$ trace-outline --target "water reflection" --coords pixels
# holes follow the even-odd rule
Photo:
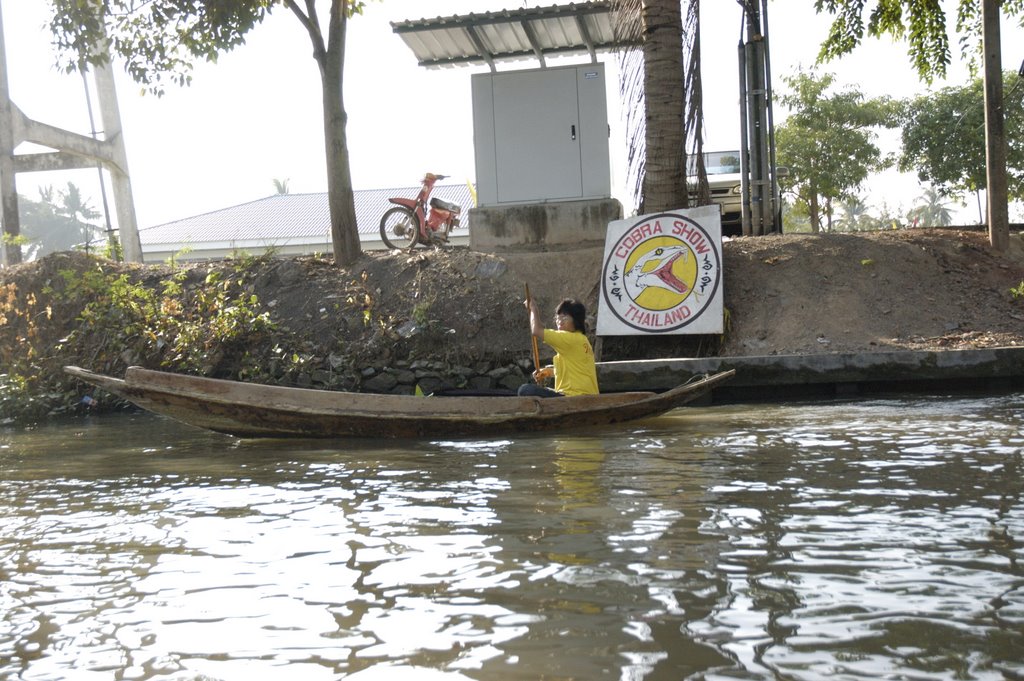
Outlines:
[[[1006,678],[1024,674],[1024,612],[1022,468],[1024,396],[684,410],[622,432],[608,431],[579,436],[409,443],[243,442],[148,417],[111,417],[38,430],[0,432],[0,679],[118,678],[231,679],[323,678],[632,679]]]

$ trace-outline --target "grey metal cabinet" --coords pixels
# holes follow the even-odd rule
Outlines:
[[[507,204],[606,198],[610,197],[610,178],[607,109],[603,63],[591,64],[479,74],[472,76],[472,89],[478,202],[481,206]]]

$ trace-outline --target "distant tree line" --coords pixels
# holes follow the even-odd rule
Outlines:
[[[963,203],[967,195],[984,190],[986,183],[983,90],[980,78],[963,85],[947,87],[908,99],[866,98],[856,86],[837,87],[833,75],[809,70],[783,79],[788,88],[779,100],[791,113],[776,131],[778,163],[789,171],[779,182],[789,201],[788,228],[804,225],[811,231],[842,229],[873,229],[907,225],[942,226],[951,224],[947,201]],[[867,178],[889,168],[916,174],[924,189],[918,204],[904,216],[895,215],[884,205],[879,215],[871,217],[860,196]],[[1024,200],[1024,88],[1020,74],[1008,71],[1004,77],[1004,111],[1008,143],[1007,167],[1010,201]],[[877,144],[880,130],[900,129],[900,151],[885,155]]]
[[[19,205],[22,228],[21,239],[25,252],[25,260],[33,260],[53,252],[77,249],[87,250],[96,245],[96,241],[103,238],[105,230],[95,221],[103,215],[92,207],[77,185],[69,181],[64,189],[55,189],[52,185],[39,188],[38,199],[19,196]]]

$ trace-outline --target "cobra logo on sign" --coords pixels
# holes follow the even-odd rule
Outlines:
[[[609,224],[602,270],[601,295],[598,314],[597,335],[631,335],[652,333],[707,334],[723,332],[721,237],[720,215],[714,206],[641,216]]]

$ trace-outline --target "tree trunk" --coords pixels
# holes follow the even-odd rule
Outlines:
[[[647,112],[645,143],[646,156],[642,212],[649,213],[688,207],[685,166],[684,77],[682,42],[682,25],[680,0],[649,0],[643,3],[643,24],[646,30],[644,44],[644,88]]]
[[[319,59],[322,82],[328,197],[333,253],[336,265],[349,265],[356,261],[361,253],[347,145],[347,115],[344,108],[343,91],[343,78],[347,21],[344,0],[332,0],[330,27],[326,50]]]
[[[1000,16],[998,0],[982,0],[985,106],[987,191],[989,236],[991,246],[998,251],[1006,251],[1009,246],[1009,229],[1007,175],[1007,142],[1005,132],[1005,116],[1003,95],[999,20]]]
[[[816,188],[813,184],[809,187],[810,195],[809,207],[810,217],[810,222],[812,233],[817,234],[820,232],[820,212]]]

